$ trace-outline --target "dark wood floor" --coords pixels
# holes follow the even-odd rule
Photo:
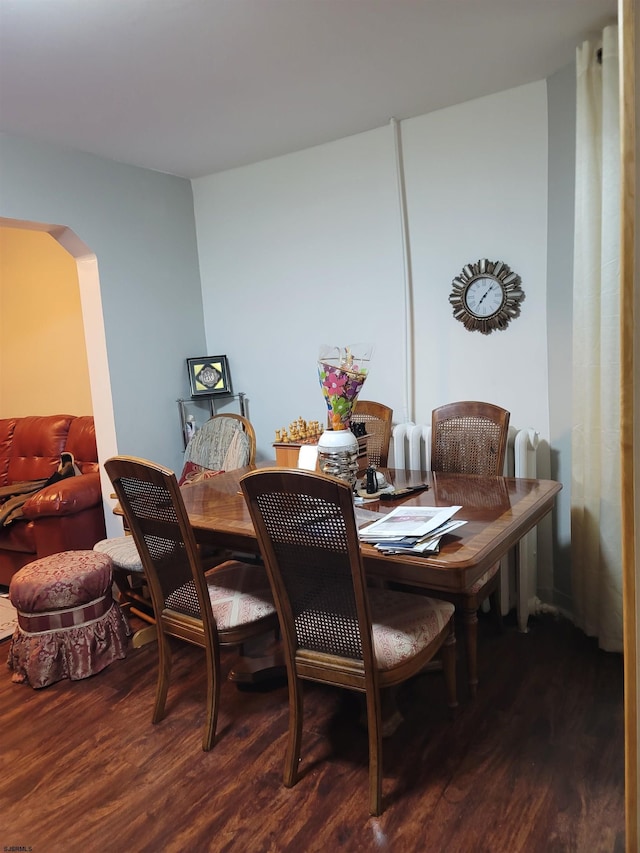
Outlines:
[[[415,851],[489,853],[624,851],[623,671],[621,657],[601,652],[566,620],[538,619],[525,636],[510,625],[498,636],[490,620],[481,619],[480,688],[476,701],[468,702],[461,659],[459,671],[461,710],[455,722],[448,720],[441,672],[423,674],[398,694],[406,722],[385,744],[384,769],[385,813],[378,819],[367,814],[367,739],[359,724],[359,700],[349,694],[311,685],[307,691],[300,782],[292,789],[283,788],[281,778],[287,723],[287,687],[247,691],[225,682],[217,745],[209,754],[201,751],[205,687],[202,651],[178,644],[167,718],[155,727],[150,722],[156,671],[155,645],[136,650],[101,674],[81,682],[62,682],[40,691],[11,683],[8,669],[0,680],[1,736],[0,845],[47,853],[86,851],[239,851]],[[230,669],[235,655],[226,652],[223,666]],[[3,660],[9,642],[0,644]]]

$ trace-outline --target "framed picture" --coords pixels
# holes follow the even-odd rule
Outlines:
[[[232,394],[227,358],[224,354],[220,356],[205,356],[186,359],[192,397],[205,396],[210,396],[218,394]]]

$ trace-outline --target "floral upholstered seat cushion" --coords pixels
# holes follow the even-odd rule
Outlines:
[[[407,660],[426,647],[440,634],[454,612],[454,607],[450,602],[440,601],[420,595],[384,589],[368,589],[369,595],[375,660],[380,670],[389,670]]]
[[[99,541],[94,547],[94,551],[108,555],[111,559],[113,563],[113,567],[128,572],[142,573],[143,569],[141,560],[132,535],[118,537],[109,538]]]
[[[219,630],[225,630],[247,624],[276,613],[267,574],[262,566],[246,564],[235,560],[229,560],[209,572],[206,576],[213,615]],[[166,599],[166,607],[199,617],[199,609],[194,584],[190,582],[176,591]]]
[[[381,671],[390,670],[416,655],[438,637],[454,612],[454,604],[416,594],[386,589],[370,588],[368,592],[372,627],[374,660]],[[309,649],[358,658],[355,645],[347,639],[342,650],[335,646],[336,638],[349,633],[348,616],[322,606],[315,608],[311,605],[296,618],[296,627],[301,645]],[[327,636],[332,638],[327,645]]]

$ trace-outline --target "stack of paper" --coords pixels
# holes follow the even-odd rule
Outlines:
[[[426,555],[438,553],[441,537],[466,522],[462,521],[453,521],[452,516],[462,507],[458,506],[444,507],[413,507],[401,506],[358,531],[361,541],[375,544],[377,549],[385,553],[406,553]]]

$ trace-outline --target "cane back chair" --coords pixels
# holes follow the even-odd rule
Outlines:
[[[351,418],[351,424],[364,424],[367,438],[367,461],[369,465],[383,468],[387,466],[392,427],[393,411],[390,407],[378,402],[357,400]]]
[[[277,617],[266,573],[262,567],[229,560],[205,573],[175,474],[162,466],[134,457],[113,457],[105,462],[105,468],[111,480],[141,558],[155,613],[159,658],[157,689],[152,721],[156,723],[163,719],[171,671],[172,659],[169,637],[174,637],[205,648],[207,669],[207,716],[202,744],[205,752],[214,745],[221,684],[220,645],[240,645],[250,638],[277,628]]]
[[[508,411],[491,403],[472,401],[461,401],[440,406],[432,411],[431,452],[431,470],[438,472],[476,474],[490,476],[502,475],[506,453],[510,415]],[[469,686],[470,696],[476,696],[478,680],[477,653],[477,612],[483,601],[488,597],[498,623],[502,627],[500,592],[500,563],[496,563],[474,584],[470,592],[446,594],[438,592],[428,593],[454,603],[461,613],[464,621]]]
[[[214,473],[254,464],[256,453],[256,438],[253,426],[245,417],[232,413],[223,413],[211,417],[198,431],[185,450],[184,466],[179,485],[190,483]],[[93,549],[108,554],[112,559],[114,576],[119,593],[120,604],[128,608],[130,612],[151,625],[156,623],[146,590],[146,583],[141,559],[132,537],[127,535],[100,540]],[[208,549],[206,553],[201,553],[206,566],[212,567],[227,555],[220,549]],[[133,647],[142,645],[149,640],[149,632],[143,629],[134,635]]]
[[[369,811],[376,816],[382,809],[382,748],[381,689],[401,683],[422,670],[438,652],[442,652],[450,708],[456,707],[454,611],[452,604],[404,592],[367,587],[355,521],[352,492],[348,484],[327,475],[269,467],[247,474],[240,480],[272,587],[280,621],[288,675],[290,719],[283,782],[288,788],[296,784],[302,735],[303,699],[301,680],[309,680],[355,690],[366,696],[369,751]]]

